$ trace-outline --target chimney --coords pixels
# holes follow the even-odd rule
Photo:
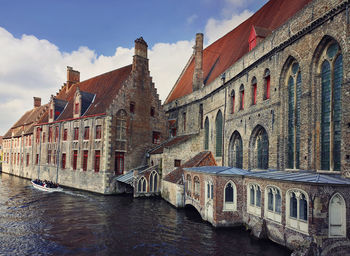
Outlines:
[[[197,33],[196,36],[196,40],[194,48],[194,54],[195,64],[193,76],[193,83],[192,88],[193,86],[193,91],[195,91],[201,88],[203,84],[203,70],[202,65],[203,67],[203,34],[201,33]]]
[[[34,108],[40,107],[41,105],[41,98],[39,97],[33,97],[34,101]]]
[[[67,87],[66,85],[67,90],[66,91],[68,92],[72,85],[80,82],[80,73],[79,71],[73,70],[73,68],[69,66],[67,66]]]
[[[141,37],[135,40],[135,47],[133,61],[132,70],[134,70],[134,71],[138,69],[137,67],[141,67],[143,66],[148,72],[148,61],[147,56],[148,46],[146,42],[144,41],[143,37]]]

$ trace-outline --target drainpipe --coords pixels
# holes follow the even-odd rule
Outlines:
[[[58,174],[59,168],[60,158],[59,160],[60,152],[59,154],[60,150],[60,145],[61,131],[61,127],[62,123],[59,123],[58,141],[57,147],[56,158],[56,185],[58,182]]]
[[[222,166],[224,166],[225,154],[225,142],[224,137],[225,139],[225,122],[226,118],[227,100],[227,86],[225,89],[224,113],[223,117],[222,136]],[[224,72],[221,76],[221,81],[222,79],[223,84],[225,84],[225,74]]]
[[[40,176],[40,172],[41,156],[41,150],[42,134],[42,126],[40,126],[39,141],[39,150],[38,165],[38,179],[41,179],[39,178]]]

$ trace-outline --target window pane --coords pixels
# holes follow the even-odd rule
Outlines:
[[[288,168],[294,168],[294,124],[295,126],[294,119],[294,114],[295,116],[294,109],[294,80],[292,76],[290,76],[288,83]]]
[[[281,198],[279,190],[277,190],[277,192],[275,196],[275,210],[277,213],[281,213]]]
[[[218,157],[222,156],[222,116],[221,111],[219,111],[216,118],[216,156]]]
[[[233,188],[231,184],[232,183],[228,183],[225,189],[225,202],[232,202],[233,204]]]
[[[268,210],[273,211],[273,194],[271,189],[269,189],[268,196]]]
[[[260,187],[258,187],[256,193],[256,206],[261,207],[261,192]]]
[[[298,206],[300,207],[299,210],[299,218],[303,220],[307,220],[307,203],[306,199],[304,195],[302,195],[301,199],[299,201],[300,205]]]
[[[298,218],[297,217],[297,200],[294,193],[291,193],[290,198],[290,217]]]
[[[254,187],[251,187],[250,190],[250,203],[251,205],[255,205],[255,194]]]
[[[342,55],[339,55],[335,61],[334,66],[334,82],[333,87],[334,107],[333,111],[334,119],[334,146],[333,150],[334,166],[334,170],[340,171],[341,167],[341,117],[342,113],[341,104],[341,91],[343,71],[342,62]]]
[[[331,92],[330,85],[330,65],[328,61],[324,61],[322,65],[322,103],[321,112],[322,110],[321,119],[321,168],[324,170],[330,170],[330,161],[329,157],[330,151],[330,107]]]

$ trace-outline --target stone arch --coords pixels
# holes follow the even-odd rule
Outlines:
[[[237,130],[233,132],[230,139],[228,151],[228,165],[232,167],[243,168],[243,144],[242,139],[240,134]]]
[[[256,168],[261,169],[268,169],[269,161],[269,137],[266,130],[263,126],[259,125],[257,125],[253,130],[250,138],[249,147],[249,168],[252,169]]]
[[[329,237],[346,237],[346,203],[343,196],[339,193],[335,193],[332,197],[329,202]]]

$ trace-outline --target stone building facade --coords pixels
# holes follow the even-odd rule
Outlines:
[[[132,169],[147,164],[146,152],[167,137],[166,119],[160,100],[149,72],[147,53],[147,43],[141,38],[135,40],[135,53],[132,64],[81,82],[79,72],[74,70],[70,67],[67,68],[67,82],[62,87],[56,96],[52,96],[42,115],[36,121],[30,131],[32,143],[24,146],[28,147],[28,153],[23,153],[19,149],[25,140],[25,134],[10,132],[16,129],[16,124],[5,137],[8,144],[4,152],[11,152],[18,148],[16,155],[20,160],[29,153],[29,164],[23,167],[23,162],[9,159],[4,166],[4,172],[28,178],[37,178],[55,181],[65,186],[106,194],[119,192],[115,182],[116,177]],[[13,141],[20,141],[13,147]]]
[[[203,50],[203,34],[197,34],[193,53],[169,95],[164,106],[172,133],[177,136],[194,135],[193,142],[200,147],[197,152],[189,150],[187,145],[191,140],[168,148],[167,155],[180,151],[183,163],[199,152],[208,150],[212,152],[218,165],[223,169],[200,171],[193,169],[186,169],[183,182],[195,194],[185,194],[185,204],[194,205],[204,218],[216,226],[243,224],[249,226],[255,235],[265,234],[270,239],[294,249],[304,246],[317,250],[320,255],[349,252],[350,222],[348,195],[350,190],[349,182],[350,152],[350,105],[349,36],[350,30],[349,2],[341,0],[312,0],[290,1],[271,0],[257,12],[236,28]],[[223,206],[225,188],[230,179],[231,191],[238,198],[237,202]],[[248,204],[251,187],[257,193],[258,187],[260,192],[259,207]],[[277,215],[273,205],[276,195],[280,196]],[[186,174],[191,176],[190,185],[186,184]],[[229,167],[233,172],[221,173]],[[199,172],[195,180],[191,172]],[[175,168],[170,164],[165,169]],[[270,196],[272,201],[265,202]]]

